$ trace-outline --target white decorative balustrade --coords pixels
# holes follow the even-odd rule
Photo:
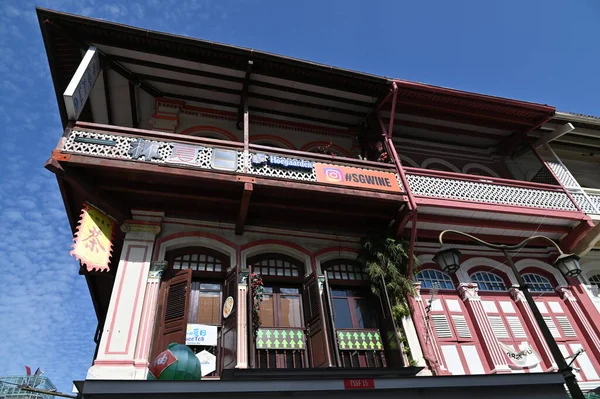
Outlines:
[[[448,172],[440,172],[429,170],[420,170],[416,168],[407,168],[407,179],[413,194],[418,197],[428,197],[449,199],[494,204],[528,207],[557,210],[577,211],[577,208],[562,188],[548,185],[502,179],[461,175]]]
[[[580,206],[584,212],[590,215],[600,215],[600,193],[597,193],[598,190],[592,190],[583,188],[580,192],[572,192],[573,196]]]

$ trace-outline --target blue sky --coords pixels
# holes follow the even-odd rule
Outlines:
[[[2,0],[0,5],[0,146],[5,153],[0,172],[0,268],[0,375],[22,374],[25,365],[42,368],[62,391],[71,391],[71,380],[84,378],[94,353],[93,337],[96,321],[84,278],[78,275],[78,265],[68,254],[72,239],[54,176],[42,167],[62,132],[48,66],[34,9],[35,5],[153,29],[263,50],[355,70],[483,93],[555,105],[558,110],[600,115],[600,52],[597,47],[600,36],[600,2],[593,0],[557,1],[553,0],[451,1],[405,1],[307,0],[299,2],[283,1],[228,1],[160,0],[138,1],[64,0],[48,1]]]

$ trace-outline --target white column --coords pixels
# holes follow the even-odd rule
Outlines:
[[[166,261],[151,262],[150,269],[146,286],[146,291],[144,299],[142,313],[134,357],[134,366],[136,370],[135,379],[141,379],[143,380],[147,378],[149,364],[152,359],[149,359],[151,345],[153,333],[155,329],[156,316],[156,312],[158,305],[158,298],[161,278],[168,265]]]
[[[236,368],[241,368],[243,369],[248,368],[248,358],[249,354],[248,341],[248,331],[247,308],[248,282],[249,274],[248,272],[240,272],[239,276],[239,280],[237,298],[237,363]]]
[[[139,212],[131,211],[135,219],[127,221],[121,226],[121,230],[126,233],[119,263],[99,346],[98,353],[93,365],[88,372],[86,379],[134,379],[136,375],[135,356],[146,295],[151,258],[156,235],[160,230],[160,221],[163,214],[152,212]]]

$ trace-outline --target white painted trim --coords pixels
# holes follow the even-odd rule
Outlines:
[[[346,251],[333,250],[326,252],[319,255],[315,258],[315,263],[316,269],[318,274],[324,274],[321,268],[321,264],[328,261],[335,259],[346,259],[354,261],[356,259],[357,253]]]
[[[227,245],[217,240],[208,237],[196,236],[186,236],[174,238],[163,242],[160,245],[158,253],[158,261],[165,260],[166,252],[171,250],[194,246],[200,246],[212,249],[224,253],[230,257],[230,264],[228,270],[236,266],[237,253],[236,248]]]
[[[515,262],[516,269],[520,271],[525,268],[529,267],[533,267],[541,269],[552,274],[558,283],[558,286],[569,286],[569,284],[559,270],[548,264],[540,260],[534,259],[523,259]]]
[[[312,271],[311,256],[293,248],[294,247],[278,244],[262,244],[250,247],[242,251],[240,255],[240,260],[242,269],[246,268],[247,258],[264,253],[279,253],[287,255],[297,259],[303,262],[305,267],[305,275],[309,275]]]
[[[489,168],[485,166],[478,163],[470,163],[466,165],[462,168],[462,173],[467,174],[469,174],[469,170],[474,169],[480,169],[487,172],[492,176],[495,177],[500,178],[500,177],[496,172]]]
[[[449,168],[454,172],[459,173],[463,173],[458,168],[449,162],[439,158],[429,158],[422,162],[421,168],[426,169],[427,169],[427,166],[436,163],[447,166]]]
[[[505,273],[508,277],[512,285],[519,285],[509,266],[494,260],[482,257],[475,257],[477,258],[472,258],[462,263],[460,268],[456,273],[460,283],[473,283],[469,275],[469,270],[475,267],[482,266],[487,266]]]

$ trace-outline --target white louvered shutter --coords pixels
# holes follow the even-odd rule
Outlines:
[[[527,338],[527,335],[521,322],[519,318],[515,316],[506,316],[506,319],[512,333],[515,338]]]
[[[466,321],[465,316],[461,315],[452,315],[452,320],[453,320],[456,332],[459,338],[471,338],[472,336],[470,330]]]
[[[576,334],[570,322],[567,317],[568,316],[555,316],[558,323],[565,337],[576,337]]]
[[[492,329],[496,337],[500,339],[504,338],[505,339],[510,338],[510,337],[502,319],[502,317],[498,316],[488,316]]]
[[[452,338],[453,336],[448,320],[444,314],[431,314],[431,319],[438,338]]]
[[[562,337],[556,325],[553,320],[550,316],[543,316],[543,318],[547,325],[553,337],[558,338]]]

